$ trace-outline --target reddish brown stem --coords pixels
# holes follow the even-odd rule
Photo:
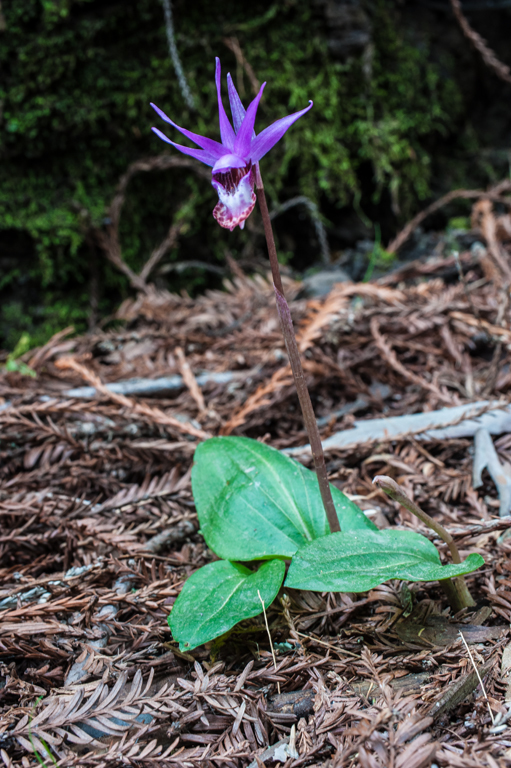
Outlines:
[[[256,168],[256,190],[264,227],[274,285],[277,308],[297,392],[303,416],[305,427],[307,431],[323,504],[331,532],[336,532],[341,530],[328,479],[325,461],[320,435],[308,389],[306,383],[289,307],[285,298],[277,255],[273,232],[261,175],[257,163]]]

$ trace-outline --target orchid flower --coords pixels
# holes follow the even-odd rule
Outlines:
[[[173,142],[157,128],[151,128],[159,138],[172,145],[181,152],[196,159],[212,168],[212,183],[220,198],[212,214],[220,225],[232,231],[238,225],[243,229],[245,221],[253,210],[256,200],[254,189],[256,164],[282,137],[291,125],[309,110],[313,104],[311,100],[308,107],[278,120],[256,135],[254,127],[257,110],[266,83],[262,84],[258,94],[245,111],[230,74],[227,75],[228,92],[234,128],[228,118],[223,105],[221,95],[221,69],[220,60],[216,57],[216,83],[218,103],[221,143],[194,133],[178,126],[161,110],[154,104],[150,104],[160,117],[200,147],[200,149],[190,148]]]

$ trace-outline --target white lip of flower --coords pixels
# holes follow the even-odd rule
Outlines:
[[[233,231],[235,227],[239,225],[240,229],[244,228],[245,221],[251,213],[255,205],[256,197],[253,189],[254,183],[254,175],[250,161],[244,168],[229,168],[228,172],[213,173],[212,184],[217,192],[219,200],[213,212],[214,217],[220,225]]]

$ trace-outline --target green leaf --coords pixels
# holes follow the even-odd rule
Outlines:
[[[199,569],[186,581],[173,607],[168,620],[173,636],[182,651],[190,650],[221,635],[243,620],[254,617],[262,612],[262,605],[258,594],[258,590],[266,608],[273,602],[282,584],[285,572],[285,563],[280,560],[272,560],[263,564],[254,572],[242,565],[222,560],[211,563]]]
[[[290,566],[285,586],[300,589],[323,591],[364,592],[390,579],[400,579],[410,581],[435,581],[463,575],[472,572],[485,563],[479,554],[472,554],[461,564],[441,565],[438,551],[429,540],[417,533],[409,531],[386,530],[379,531],[344,532],[331,534],[304,546],[296,554]]]
[[[278,556],[289,558],[307,542],[330,533],[315,473],[274,449],[257,441],[242,437],[220,437],[210,439],[200,444],[195,453],[192,474],[192,487],[202,533],[208,545],[218,556],[234,561],[248,561]],[[376,530],[374,525],[352,501],[331,485],[333,498],[343,530]]]

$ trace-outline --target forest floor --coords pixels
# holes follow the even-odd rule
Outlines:
[[[493,440],[502,468],[499,491],[485,471],[481,487],[473,488],[474,430],[421,439],[410,428],[391,440],[376,434],[355,445],[327,450],[328,476],[382,527],[393,525],[426,532],[420,523],[371,484],[374,474],[392,475],[420,505],[452,531],[463,557],[478,551],[487,564],[467,579],[477,609],[453,617],[438,584],[387,583],[364,594],[321,594],[288,590],[268,611],[276,668],[262,616],[239,625],[228,637],[184,655],[173,641],[166,620],[186,577],[214,558],[199,533],[189,480],[194,447],[210,435],[243,434],[282,449],[307,444],[278,323],[271,284],[261,275],[249,278],[232,266],[233,276],[225,289],[193,299],[147,288],[118,309],[118,329],[71,338],[66,330],[1,373],[0,602],[0,756],[6,766],[209,766],[297,766],[425,768],[432,765],[474,768],[511,765],[511,683],[507,676],[511,669],[511,517],[506,512],[506,462],[511,463],[510,427]],[[483,200],[476,202],[475,218],[486,247],[411,263],[372,283],[340,283],[325,299],[298,299],[299,283],[284,281],[323,438],[353,427],[354,421],[412,414],[478,402],[478,417],[511,401],[510,220]],[[105,384],[138,378],[148,380],[172,376],[165,389],[148,396],[146,380],[136,391],[111,392]],[[474,669],[484,677],[483,692]]]

